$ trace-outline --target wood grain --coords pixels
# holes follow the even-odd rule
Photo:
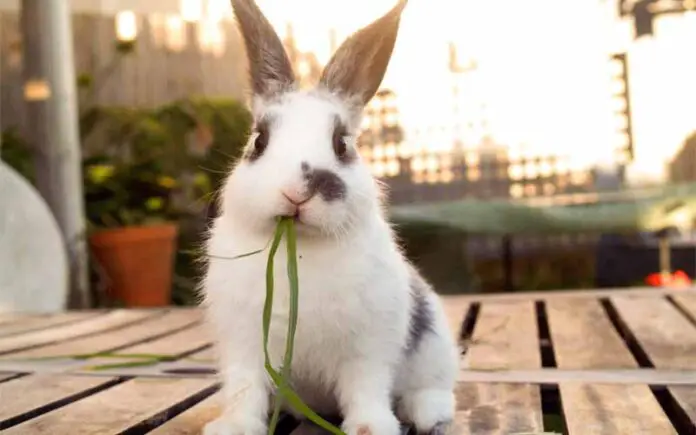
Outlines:
[[[541,366],[534,302],[503,302],[482,304],[467,357],[470,368],[485,370],[526,369],[535,369]],[[457,411],[454,424],[456,434],[501,434],[543,431],[541,406],[540,391],[538,385],[520,384],[491,384],[458,382],[457,391]]]
[[[52,357],[67,356],[79,354],[89,354],[107,351],[144,341],[194,324],[200,320],[200,311],[195,309],[177,309],[157,317],[112,331],[103,332],[80,338],[11,354],[12,359],[43,357]]]
[[[149,419],[192,396],[214,385],[214,381],[199,379],[134,379],[97,393],[13,427],[4,432],[5,434],[60,435],[114,434],[119,433]]]
[[[13,322],[9,324],[0,324],[0,337],[4,337],[17,334],[31,332],[37,330],[45,329],[80,321],[99,316],[104,312],[90,311],[75,311],[51,315],[33,316],[22,317],[18,318]]]
[[[4,354],[16,350],[37,346],[45,345],[83,336],[90,334],[108,331],[114,328],[122,327],[164,314],[164,311],[156,310],[115,310],[96,318],[85,320],[76,324],[64,325],[44,330],[30,332],[16,336],[0,338],[0,354]]]
[[[518,433],[528,433],[541,432],[543,427],[540,392],[537,386],[529,385],[487,384],[459,383],[456,391],[458,404],[452,433],[459,435],[506,435]]]
[[[538,335],[534,303],[528,302],[508,302],[484,303],[481,307],[467,355],[470,369],[492,370],[511,369],[528,369],[539,368],[541,364]]]
[[[3,428],[3,422],[54,402],[90,389],[112,382],[115,378],[78,376],[47,374],[39,374],[24,377],[0,384],[0,398],[11,398],[11,400],[2,400],[2,406],[0,406],[0,428]]]
[[[676,434],[675,430],[666,416],[656,404],[654,397],[645,393],[646,387],[642,385],[621,385],[566,383],[561,385],[561,397],[566,422],[570,435],[587,435],[620,434],[643,435],[659,435]]]
[[[611,299],[618,313],[631,331],[656,368],[683,369],[696,369],[696,327],[673,306],[670,302],[663,298],[645,297],[616,297]]]
[[[221,395],[218,393],[215,394],[197,404],[149,433],[151,435],[199,435],[206,423],[213,420],[219,416],[221,411],[221,407],[219,402]]]
[[[546,307],[549,329],[554,349],[557,366],[564,369],[603,369],[636,368],[637,364],[631,353],[609,319],[599,302],[591,299],[575,300],[547,300]]]
[[[563,382],[559,386],[566,421],[570,434],[614,433],[621,434],[674,434],[672,425],[647,385],[583,383],[577,382]],[[558,368],[575,369],[638,368],[637,363],[611,322],[599,302],[595,300],[555,300],[546,302],[549,328]]]

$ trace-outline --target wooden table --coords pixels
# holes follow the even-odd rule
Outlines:
[[[443,297],[452,327],[465,346],[458,390],[457,434],[517,434],[557,430],[574,435],[696,434],[696,290],[631,289],[627,290],[513,294]],[[203,424],[217,415],[218,382],[214,374],[213,348],[198,308],[168,308],[155,310],[121,309],[102,311],[71,312],[55,315],[24,315],[0,314],[0,428],[6,434],[198,434]],[[74,355],[91,354],[91,359],[74,359]]]

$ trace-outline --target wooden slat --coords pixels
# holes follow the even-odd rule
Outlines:
[[[467,357],[469,366],[473,369],[493,370],[498,369],[535,369],[541,366],[534,302],[512,302],[510,303],[485,303],[481,306]],[[455,434],[501,434],[541,431],[543,427],[539,387],[535,385],[517,384],[476,384],[459,382],[457,389],[457,411],[455,419]]]
[[[119,433],[142,422],[199,393],[213,386],[215,381],[202,379],[133,379],[50,412],[8,429],[4,434],[61,435],[112,434]]]
[[[166,356],[176,358],[210,344],[211,340],[208,331],[207,325],[197,325],[172,334],[149,341],[121,348],[116,351],[114,356],[107,358],[98,357],[87,360],[84,365],[88,368],[96,365],[111,364],[125,364],[135,361],[132,359],[115,357],[119,354],[144,355],[157,355],[162,357]],[[192,364],[204,359],[199,354],[205,356],[207,349],[190,355],[187,359],[191,359]],[[125,373],[123,368],[115,368],[109,373]],[[198,364],[207,367],[211,367],[213,361]],[[149,369],[155,369],[160,366],[143,366]]]
[[[454,296],[441,296],[442,305],[450,327],[451,332],[458,342],[460,338],[461,328],[466,314],[469,308],[469,303],[460,297]]]
[[[608,369],[631,368],[637,367],[636,361],[612,324],[599,302],[595,300],[566,300],[546,301],[546,308],[550,334],[553,344],[557,367],[565,369]]]
[[[41,407],[91,389],[110,383],[116,378],[60,375],[50,374],[46,375],[35,375],[27,376],[0,384],[0,397],[12,399],[4,400],[0,410],[0,429],[5,428],[4,422]]]
[[[645,393],[645,385],[617,385],[568,383],[561,385],[561,399],[569,435],[606,434],[657,435],[677,434],[666,415],[655,409],[655,400],[653,396]]]
[[[130,346],[119,351],[120,352],[136,354],[143,354],[147,353],[151,354],[168,355],[175,356],[200,348],[211,343],[212,338],[209,332],[209,328],[207,324],[200,324],[165,337],[149,342],[142,343],[134,346]]]
[[[196,309],[179,309],[167,313],[162,316],[154,318],[114,331],[109,331],[52,345],[35,348],[25,351],[14,353],[9,356],[13,359],[67,356],[79,354],[87,354],[108,351],[131,344],[133,344],[192,325],[200,321],[201,313]]]
[[[529,369],[541,367],[538,335],[534,302],[486,303],[482,304],[467,355],[470,369],[498,370],[503,369]]]
[[[90,319],[74,324],[60,326],[45,330],[31,332],[17,336],[6,337],[0,339],[0,353],[6,353],[15,350],[53,343],[69,339],[120,327],[163,314],[163,311],[145,310],[115,310],[105,315]]]
[[[220,405],[221,395],[218,392],[192,407],[187,410],[148,434],[153,435],[199,435],[206,423],[212,421],[220,415],[221,409]]]
[[[686,318],[666,299],[650,297],[616,297],[611,299],[620,316],[632,332],[655,366],[659,368],[680,369],[696,369],[696,327]]]
[[[463,435],[506,435],[518,433],[527,433],[542,432],[543,425],[539,387],[530,385],[482,384],[460,383],[456,391],[458,405],[452,434]]]
[[[67,312],[53,315],[29,316],[25,318],[21,318],[7,325],[0,325],[0,337],[4,337],[44,329],[50,328],[96,317],[104,313],[93,311],[76,312]]]
[[[545,369],[521,370],[504,370],[500,371],[480,370],[461,370],[457,379],[461,382],[486,383],[517,383],[540,384],[557,384],[567,382],[618,384],[641,384],[659,386],[696,386],[696,371],[657,370],[640,368],[611,370],[607,369],[573,369],[543,368]]]
[[[661,287],[633,287],[629,288],[612,288],[590,289],[566,290],[533,291],[513,292],[509,293],[471,294],[464,294],[457,296],[469,302],[506,302],[539,300],[588,298],[593,299],[620,296],[637,296],[656,297],[668,295],[691,295],[696,294],[696,286],[688,289]]]

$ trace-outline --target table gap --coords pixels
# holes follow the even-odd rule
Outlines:
[[[119,377],[114,379],[76,393],[62,398],[33,409],[22,414],[17,415],[8,419],[0,421],[0,430],[4,430],[52,411],[75,402],[89,396],[106,390],[134,378],[132,377]]]
[[[6,377],[2,378],[2,374],[0,374],[0,384],[27,376],[31,373],[14,373]]]
[[[567,426],[562,404],[562,400],[559,387],[555,384],[545,384],[540,390],[541,403],[543,420],[544,430],[550,432],[559,432],[564,434],[568,433]],[[553,342],[551,338],[546,310],[545,302],[538,299],[535,303],[535,312],[536,316],[540,356],[543,368],[556,368],[557,366],[554,351]]]
[[[689,311],[681,304],[675,300],[673,296],[669,295],[664,298],[679,312],[696,328],[696,316]]]
[[[145,434],[164,424],[170,420],[211,396],[220,390],[221,384],[217,383],[194,394],[186,398],[167,409],[150,417],[143,421],[123,431],[120,435],[138,435]]]
[[[665,386],[653,385],[649,385],[650,390],[667,417],[670,421],[679,435],[694,435],[696,428],[695,423],[691,421],[686,412],[678,403],[672,394]],[[611,301],[607,298],[600,298],[599,301],[610,321],[619,334],[640,367],[654,369],[655,365],[650,358],[626,323],[621,317]],[[678,303],[673,305],[678,307]]]

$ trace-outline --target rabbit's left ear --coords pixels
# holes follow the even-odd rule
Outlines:
[[[384,15],[348,38],[337,50],[323,71],[320,82],[330,90],[348,98],[356,97],[363,106],[367,104],[377,91],[384,77],[396,40],[402,12],[408,0],[399,0],[396,6]]]
[[[294,75],[290,61],[279,37],[254,0],[231,0],[233,9],[245,46],[248,61],[252,91],[255,95],[268,98],[291,87],[295,81]]]

